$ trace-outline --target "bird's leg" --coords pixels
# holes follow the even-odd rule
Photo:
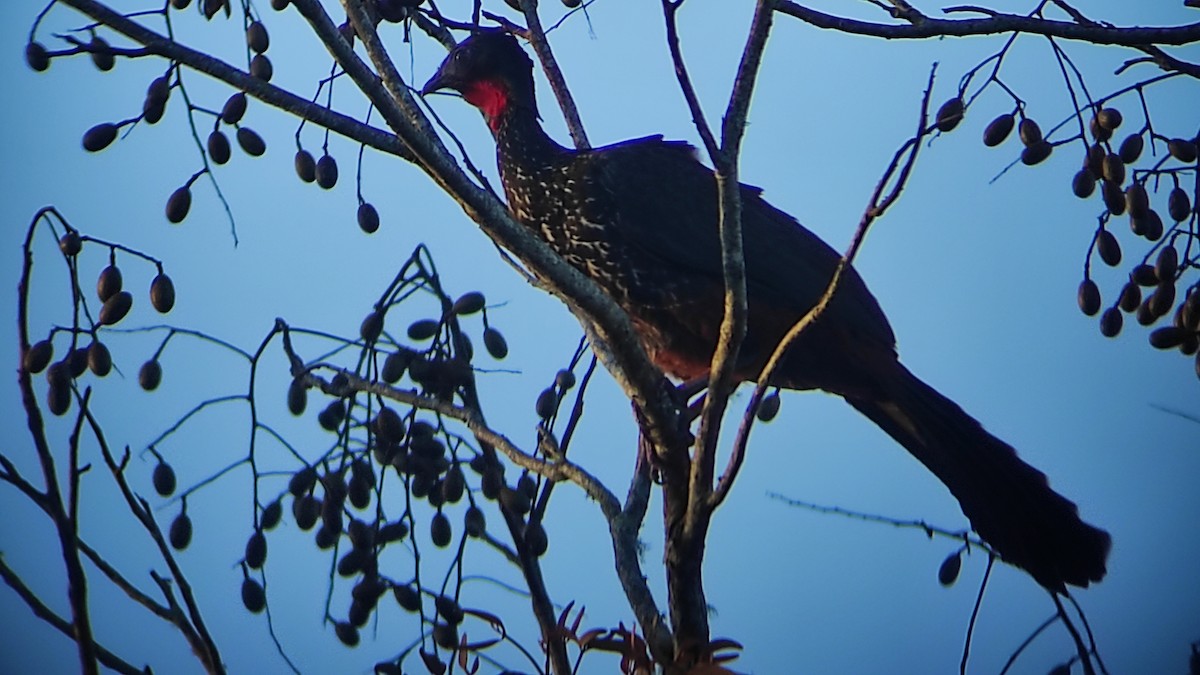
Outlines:
[[[707,386],[709,376],[707,372],[705,374],[683,382],[676,387],[676,395],[679,400],[685,402],[704,390]]]
[[[706,376],[684,382],[677,386],[673,385],[665,378],[661,381],[662,387],[673,402],[678,413],[679,433],[685,441],[683,447],[689,447],[695,441],[690,430],[691,425],[698,415],[704,404],[704,395],[700,396],[696,402],[689,405],[689,400],[706,387],[707,383]],[[661,485],[667,472],[667,458],[658,455],[651,443],[639,443],[639,454],[638,463],[648,465],[653,482]],[[640,427],[644,427],[645,421],[635,404],[634,413]]]
[[[686,381],[676,386],[668,378],[660,379],[660,385],[664,394],[672,401],[674,410],[678,413],[679,433],[686,438],[686,444],[690,446],[690,426],[695,417],[694,409],[697,405],[702,406],[704,401],[703,394],[696,402],[689,405],[689,401],[699,393],[703,391],[707,385],[706,376]],[[644,421],[639,413],[638,419],[639,425]]]
[[[681,422],[688,427],[700,414],[703,409],[706,399],[706,390],[708,382],[708,373],[703,375],[683,382],[674,389],[673,395],[681,411],[682,417]],[[689,403],[693,397],[697,400]]]

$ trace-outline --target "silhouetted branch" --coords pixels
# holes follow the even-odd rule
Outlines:
[[[816,504],[793,498],[774,492],[768,492],[767,496],[781,501],[791,506],[802,508],[821,513],[841,516],[853,519],[889,525],[903,529],[918,529],[930,537],[936,535],[954,539],[992,554],[991,548],[983,541],[970,535],[969,531],[960,530],[956,531],[932,525],[923,520],[904,520],[846,509],[841,507]]]
[[[1104,675],[1108,675],[1109,671],[1099,653],[1095,638],[1085,613],[1073,595],[1067,594],[1065,597],[1071,604],[1078,615],[1083,626],[1088,639],[1088,653],[1095,658],[1097,664]]]
[[[348,371],[340,371],[340,375],[345,378],[347,388],[352,391],[361,391],[425,410],[462,422],[473,435],[500,451],[516,465],[554,481],[569,481],[581,487],[589,497],[597,501],[605,515],[615,514],[620,511],[619,503],[614,495],[597,479],[581,467],[563,458],[544,460],[521,449],[506,436],[488,427],[476,409],[455,405],[450,402],[392,387],[382,383],[365,380]],[[334,388],[331,383],[310,372],[301,375],[305,383],[319,388],[332,395],[343,395],[343,390]]]
[[[834,295],[846,268],[851,265],[870,227],[899,197],[906,184],[919,152],[921,139],[931,130],[928,121],[928,110],[936,68],[936,64],[931,68],[926,89],[922,97],[918,125],[914,135],[898,149],[877,185],[865,209],[849,246],[839,263],[822,297],[783,337],[760,374],[751,401],[744,415],[742,424],[747,430],[744,438],[748,441],[752,417],[776,369],[780,366],[789,346],[824,312]],[[736,467],[741,464],[739,459],[737,465],[731,465],[730,477],[736,476]],[[745,451],[741,449],[735,449],[735,455]]]
[[[999,674],[1000,675],[1006,675],[1021,654],[1036,638],[1039,635],[1061,618],[1060,615],[1056,613],[1049,617],[1035,629],[1009,657]]]
[[[1088,649],[1085,645],[1078,631],[1070,620],[1057,593],[1050,593],[1053,601],[1064,626],[1068,632],[1076,648],[1077,657],[1082,665],[1085,675],[1095,675],[1095,670],[1091,662]]]
[[[136,22],[94,0],[60,0],[60,3],[73,8],[133,40],[144,45],[155,54],[179,62],[224,82],[266,103],[381,151],[411,160],[411,154],[392,133],[362,123],[352,118],[297,96],[286,90],[267,83],[208,54],[191,49]]]
[[[982,606],[983,599],[996,558],[994,554],[989,554],[988,561],[979,588],[969,621],[960,662],[960,675],[966,675],[971,644],[979,612]]]
[[[154,542],[162,559],[167,565],[187,609],[186,616],[180,610],[174,621],[207,671],[215,674],[224,673],[224,665],[215,642],[206,627],[190,585],[174,557],[145,500],[137,497],[127,483],[122,465],[116,462],[107,443],[106,437],[99,422],[86,407],[80,413],[85,416],[105,463],[118,486],[128,508]],[[168,602],[173,606],[175,602],[173,594],[166,594]]]
[[[20,578],[5,562],[0,555],[0,577],[27,605],[35,615],[71,639],[77,641],[72,623],[65,620],[48,607],[22,582]],[[106,667],[125,675],[144,675],[147,671],[130,664],[99,644],[93,643],[92,647],[99,662]]]
[[[566,84],[565,78],[557,63],[543,29],[538,14],[536,0],[520,0],[527,27],[527,36],[555,96],[576,149],[585,150],[591,147],[572,95]]]
[[[88,675],[98,674],[97,655],[89,614],[86,576],[83,570],[77,545],[76,524],[68,515],[59,484],[59,478],[50,446],[45,434],[44,422],[33,388],[29,370],[21,366],[18,370],[18,382],[28,427],[33,440],[44,483],[44,505],[53,522],[67,573],[67,593],[72,612],[71,635],[75,638],[79,653],[81,671]],[[38,211],[28,227],[23,246],[24,263],[18,289],[18,332],[20,353],[23,357],[30,348],[28,325],[30,282],[33,266],[32,241],[40,220],[49,212],[65,223],[65,219],[52,206]],[[72,479],[72,484],[77,487],[76,474]]]
[[[682,0],[662,0],[668,49],[671,55],[676,76],[692,117],[693,124],[700,136],[710,158],[719,155],[720,151],[693,86],[681,52],[677,23],[677,14],[682,4]]]
[[[981,19],[938,19],[914,12],[909,24],[884,24],[834,16],[804,6],[790,0],[777,0],[776,5],[777,11],[801,20],[814,26],[854,34],[891,39],[914,39],[1003,34],[1017,32],[1084,41],[1100,45],[1118,45],[1134,47],[1146,45],[1186,45],[1200,40],[1200,23],[1158,28],[1081,25],[1077,23],[988,11],[989,17]],[[946,11],[983,11],[978,8],[958,7]]]
[[[80,550],[97,569],[132,600],[141,605],[158,617],[172,623],[174,618],[168,609],[151,598],[139,589],[106,561],[101,554],[81,540],[79,544]]]
[[[710,497],[713,486],[713,471],[720,426],[729,396],[734,388],[734,368],[747,325],[747,301],[741,221],[741,187],[738,177],[738,160],[748,109],[773,16],[770,0],[758,1],[722,124],[720,149],[709,157],[714,164],[720,207],[719,227],[724,287],[724,313],[708,379],[707,394],[701,414],[694,455],[689,465],[683,457],[666,459],[668,486],[682,477],[673,471],[686,468],[688,484],[685,492],[675,489],[663,490],[667,539],[665,553],[670,611],[676,649],[675,662],[684,667],[699,657],[709,642],[708,609],[703,587],[702,568],[704,548],[713,508]],[[672,27],[678,6],[664,5],[669,37],[676,38],[671,50],[676,62],[676,71],[698,128],[704,119],[694,95],[688,97],[688,78],[679,55],[678,37]]]

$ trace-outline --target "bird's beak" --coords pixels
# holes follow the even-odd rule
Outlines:
[[[449,70],[450,59],[448,57],[441,65],[435,74],[425,83],[420,92],[422,96],[447,88],[454,88],[455,84],[453,75],[447,71]]]
[[[421,89],[420,94],[424,96],[446,87],[446,84],[441,75],[441,71],[440,70],[430,78]]]

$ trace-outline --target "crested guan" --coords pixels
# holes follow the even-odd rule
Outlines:
[[[717,188],[713,172],[698,161],[693,146],[652,136],[583,151],[564,148],[548,137],[539,124],[530,59],[511,35],[500,31],[480,31],[454,48],[421,93],[452,89],[481,111],[496,140],[499,170],[513,217],[543,239],[559,256],[592,279],[627,312],[648,355],[664,372],[690,380],[707,373],[724,312]],[[827,311],[791,348],[771,384],[793,389],[820,389],[840,396],[909,450],[950,489],[977,532],[1004,560],[1028,571],[1043,587],[1061,593],[1067,584],[1085,586],[1104,577],[1110,536],[1080,519],[1075,504],[1052,490],[1043,473],[1020,460],[1013,448],[987,432],[959,406],[913,375],[897,359],[891,327],[858,273],[849,268]],[[818,301],[839,262],[839,254],[787,214],[766,203],[757,188],[742,186],[742,221],[748,304],[748,327],[738,365],[739,379],[753,379],[786,331]]]

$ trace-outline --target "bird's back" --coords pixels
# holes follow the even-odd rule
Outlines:
[[[690,144],[652,136],[579,152],[553,146],[529,153],[534,144],[515,130],[500,141],[500,163],[510,206],[517,218],[547,241],[564,259],[596,281],[626,309],[641,330],[647,348],[665,370],[684,378],[702,371],[712,351],[724,308],[717,185],[713,172],[699,161]],[[766,202],[757,188],[742,186],[742,228],[751,319],[749,344],[758,351],[747,356],[747,371],[758,367],[787,328],[817,302],[835,271],[840,255],[790,216]],[[894,338],[881,309],[853,268],[844,276],[838,293],[824,317],[822,330],[848,331],[890,359]],[[693,354],[692,364],[672,363],[671,352]],[[820,378],[811,382],[795,377],[794,386],[821,386]]]
[[[629,250],[629,256],[647,266],[670,270],[667,287],[686,298],[706,297],[704,306],[692,309],[705,315],[704,325],[720,324],[723,284],[719,230],[719,201],[714,173],[697,159],[695,149],[687,143],[664,141],[656,135],[580,153],[576,160],[595,187],[605,193],[609,211],[603,218]],[[818,301],[830,281],[841,255],[787,214],[765,201],[758,187],[741,186],[743,244],[751,319],[750,330],[766,341],[775,340]],[[853,267],[844,276],[835,299],[821,321],[869,343],[879,352],[891,355],[895,339],[883,312]]]

